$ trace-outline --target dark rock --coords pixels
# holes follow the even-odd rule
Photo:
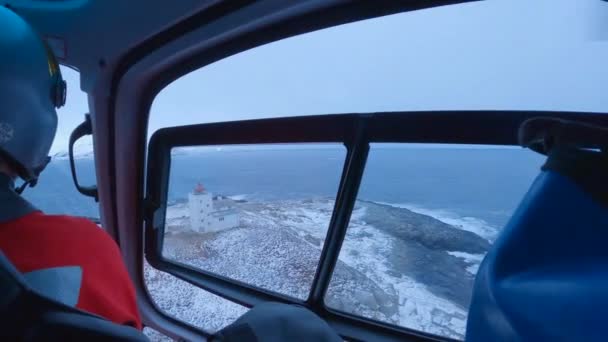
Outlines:
[[[396,208],[391,206],[368,202],[360,201],[366,205],[366,212],[365,219],[366,223],[386,232],[399,239],[408,241],[417,242],[426,247],[433,250],[450,251],[460,251],[474,254],[485,253],[489,249],[490,245],[488,241],[471,232],[455,228],[430,216],[416,213],[404,208]]]
[[[426,285],[429,290],[440,297],[445,298],[459,305],[464,309],[468,307],[471,296],[471,291],[474,279],[472,275],[466,271],[467,265],[460,259],[450,255],[444,251],[431,250],[420,244],[416,243],[400,242],[402,243],[394,247],[388,258],[389,263],[391,263],[394,271],[413,278],[417,281]]]
[[[466,310],[470,302],[474,278],[465,268],[469,265],[461,259],[446,253],[450,251],[461,251],[473,254],[486,253],[490,246],[486,240],[473,233],[457,229],[430,216],[415,213],[407,209],[360,201],[366,208],[365,221],[370,225],[396,238],[393,242],[392,252],[386,257],[391,265],[391,275],[396,277],[403,275],[411,277],[417,281],[426,285],[431,292],[440,297],[445,298],[457,304]]]

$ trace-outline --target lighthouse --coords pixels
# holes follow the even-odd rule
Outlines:
[[[192,230],[198,232],[216,232],[236,227],[238,224],[238,216],[235,211],[231,209],[217,210],[214,209],[214,205],[213,194],[206,189],[201,183],[198,183],[193,190],[188,196],[188,202],[190,214],[190,222]]]

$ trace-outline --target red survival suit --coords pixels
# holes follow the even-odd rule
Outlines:
[[[45,215],[14,192],[12,179],[0,173],[0,249],[23,275],[30,286],[45,295],[63,303],[100,316],[118,324],[129,325],[141,329],[142,325],[137,307],[134,287],[124,264],[118,247],[114,241],[105,231],[89,220],[67,216]]]

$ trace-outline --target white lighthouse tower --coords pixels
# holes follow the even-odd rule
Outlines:
[[[207,191],[202,184],[198,183],[193,192],[189,193],[188,199],[189,205],[191,229],[198,232],[215,232],[236,227],[238,224],[238,217],[235,211],[231,209],[220,210],[218,211],[214,210],[212,193]]]
[[[191,227],[193,230],[201,232],[206,230],[204,228],[208,226],[208,222],[206,220],[212,210],[212,194],[206,191],[202,184],[198,183],[193,192],[190,193],[188,198],[189,202],[190,216]]]

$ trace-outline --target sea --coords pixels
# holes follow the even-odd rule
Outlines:
[[[515,147],[453,146],[372,144],[358,195],[358,199],[403,207],[446,221],[472,224],[481,223],[499,229],[506,223],[539,172],[545,157],[528,150]],[[262,148],[251,146],[177,150],[172,157],[169,188],[169,202],[174,203],[185,199],[198,183],[214,194],[250,201],[265,201],[295,199],[335,198],[345,163],[346,150],[342,145],[291,146],[279,145]],[[37,187],[26,189],[24,196],[44,212],[55,214],[67,214],[89,217],[99,217],[98,204],[77,192],[73,182],[68,160],[58,159],[52,161],[41,177]],[[88,185],[95,183],[94,160],[85,158],[76,161],[78,177],[81,183]]]

